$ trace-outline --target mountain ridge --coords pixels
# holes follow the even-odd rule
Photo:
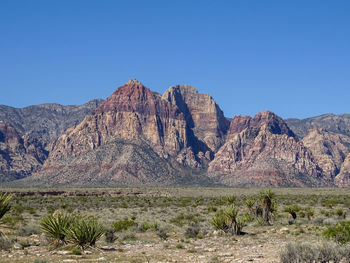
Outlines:
[[[200,94],[195,87],[188,85],[173,85],[162,94],[155,93],[134,78],[117,88],[106,100],[94,100],[80,106],[64,106],[57,104],[44,104],[27,107],[23,110],[0,105],[0,119],[9,124],[18,134],[19,142],[25,142],[32,148],[31,152],[45,154],[22,176],[6,176],[7,181],[14,180],[11,185],[79,185],[83,186],[124,185],[167,185],[212,184],[236,186],[338,186],[343,187],[350,186],[350,153],[350,115],[343,116],[327,114],[303,120],[295,119],[284,120],[274,113],[267,111],[259,112],[254,117],[238,115],[228,119],[210,94]],[[9,142],[3,140],[0,145],[0,165],[3,171],[10,170],[7,160],[12,146]],[[24,164],[28,158],[26,150],[22,151],[11,151],[13,161],[19,158]]]

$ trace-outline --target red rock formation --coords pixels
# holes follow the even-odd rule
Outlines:
[[[294,136],[282,119],[270,112],[265,111],[257,114],[254,118],[237,116],[232,120],[226,143],[222,146],[216,154],[214,160],[210,163],[208,171],[208,176],[216,178],[222,183],[230,185],[271,185],[275,186],[288,185],[292,185],[299,186],[317,184],[320,173],[310,151],[300,142]]]
[[[67,130],[58,140],[54,145],[51,153],[49,161],[64,158],[70,156],[76,156],[94,149],[116,138],[136,141],[140,142],[143,140],[151,145],[157,153],[165,157],[179,153],[182,149],[187,147],[186,126],[186,122],[182,113],[174,106],[168,102],[161,99],[159,95],[151,91],[140,83],[135,80],[131,80],[119,88],[98,107],[93,114],[88,115],[80,124]]]
[[[38,176],[46,175],[51,176],[52,180],[59,184],[68,183],[84,174],[92,182],[110,181],[111,183],[126,184],[139,184],[163,182],[163,184],[173,183],[182,179],[182,166],[172,162],[177,159],[181,164],[195,168],[199,168],[200,166],[188,140],[187,124],[183,114],[178,108],[167,100],[163,100],[159,94],[151,91],[136,80],[130,80],[118,89],[109,97],[91,114],[86,116],[80,124],[67,130],[53,145],[49,156]],[[178,177],[174,176],[178,172]]]

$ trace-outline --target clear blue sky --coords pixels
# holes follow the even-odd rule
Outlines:
[[[56,102],[62,104],[81,104],[93,98],[106,98],[119,86],[132,77],[136,78],[152,90],[162,93],[173,84],[189,84],[194,86],[202,93],[210,93],[229,118],[237,114],[252,115],[263,110],[271,110],[283,117],[308,117],[330,112],[337,113],[350,113],[350,1],[294,0],[285,1],[251,0],[209,0],[162,0],[156,1],[110,0],[41,0],[0,0],[0,103],[17,107],[48,102]]]

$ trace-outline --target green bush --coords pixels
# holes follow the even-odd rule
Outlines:
[[[117,239],[116,235],[115,237],[115,232],[116,232],[114,228],[112,229],[107,229],[105,233],[105,241],[108,243],[114,243]]]
[[[76,218],[69,228],[65,231],[67,238],[69,238],[73,243],[77,245],[83,249],[87,246],[94,246],[96,242],[97,241],[101,238],[104,233],[104,229],[98,222],[95,218],[91,217],[87,218],[83,217],[79,218]]]
[[[343,221],[345,222],[340,222],[333,226],[328,226],[328,227],[323,233],[324,237],[329,239],[333,239],[337,242],[344,244],[350,241],[350,221]]]
[[[193,238],[197,237],[200,232],[200,225],[197,223],[192,222],[188,227],[185,232],[185,237],[188,238]]]
[[[113,227],[115,230],[115,231],[119,232],[125,230],[126,230],[136,225],[137,225],[135,221],[134,220],[130,220],[126,218],[127,219],[120,220],[113,223]]]
[[[156,233],[159,238],[163,240],[167,240],[169,236],[168,235],[165,229],[164,228],[160,228]]]
[[[149,230],[156,230],[154,231],[158,230],[159,226],[157,222],[150,223],[146,222],[144,222],[138,227],[140,228],[138,228],[140,232],[145,232]]]
[[[321,262],[319,263],[328,262],[338,263],[341,262],[349,262],[349,253],[350,249],[348,247],[344,247],[336,245],[337,244],[327,242],[322,244],[314,245],[307,243],[295,244],[297,243],[288,243],[281,253],[280,256],[281,263],[290,263],[313,262]]]
[[[345,211],[341,208],[339,208],[333,213],[336,215],[340,218],[344,218],[345,220],[346,215]]]
[[[297,217],[297,212],[298,212],[302,209],[297,205],[295,204],[287,207],[285,207],[284,211],[288,213],[292,216],[292,217],[294,221]]]

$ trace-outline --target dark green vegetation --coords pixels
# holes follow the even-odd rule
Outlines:
[[[31,246],[30,239],[43,233],[48,239],[48,243],[40,242],[40,247],[54,243],[57,248],[74,245],[75,249],[70,248],[70,253],[77,256],[89,247],[124,244],[135,244],[135,242],[164,242],[164,249],[168,249],[173,239],[178,241],[170,248],[183,250],[196,254],[196,249],[189,245],[197,240],[208,242],[214,237],[221,236],[232,241],[233,235],[238,245],[241,238],[253,238],[257,235],[268,233],[267,236],[276,236],[285,242],[292,241],[308,241],[301,248],[291,243],[281,253],[281,262],[304,262],[302,261],[283,261],[282,258],[294,253],[302,255],[306,253],[315,259],[323,253],[345,255],[350,237],[350,226],[348,216],[350,212],[350,193],[345,189],[277,189],[271,190],[251,189],[209,188],[123,188],[119,189],[89,189],[53,191],[46,190],[45,195],[23,190],[14,194],[10,201],[11,209],[3,216],[0,230],[6,233],[8,240],[0,244],[0,249],[11,250],[15,241],[20,243],[22,247]],[[308,242],[329,241],[336,243],[323,243],[312,247]]]

